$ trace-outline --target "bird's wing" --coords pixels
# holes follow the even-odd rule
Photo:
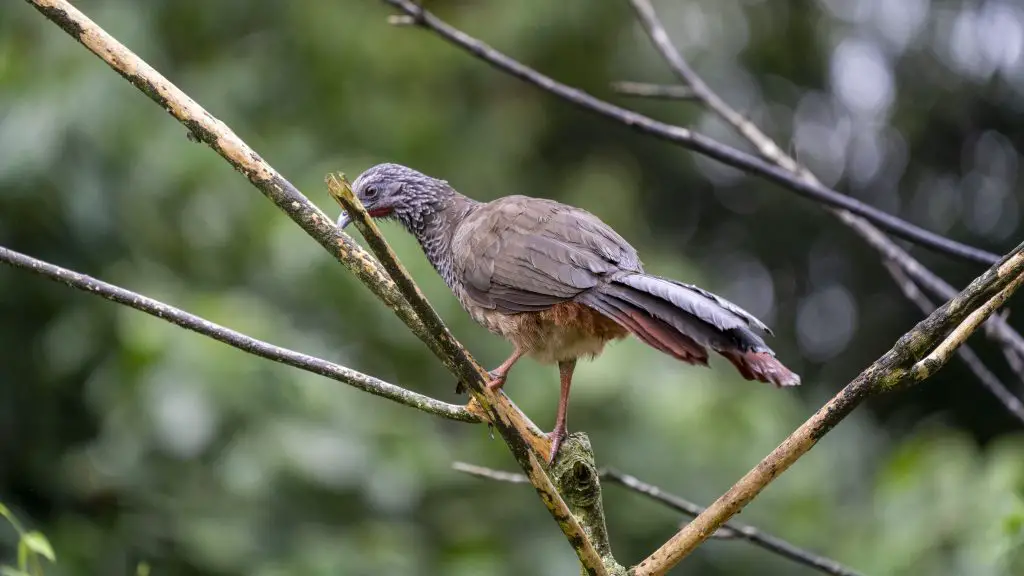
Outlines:
[[[505,313],[543,310],[557,303],[571,299],[610,276],[623,271],[642,272],[641,264],[634,249],[607,225],[586,211],[548,200],[517,196],[509,196],[482,206],[463,221],[454,235],[452,249],[456,276],[465,295],[473,304]]]

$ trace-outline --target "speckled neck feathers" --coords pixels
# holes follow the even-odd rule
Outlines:
[[[479,207],[480,203],[459,193],[442,181],[438,181],[432,188],[428,201],[413,204],[396,210],[395,217],[419,242],[428,260],[450,288],[455,289],[456,281],[453,259],[452,241],[458,226],[471,212]]]

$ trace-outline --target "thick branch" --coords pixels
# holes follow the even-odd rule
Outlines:
[[[994,373],[988,368],[977,354],[968,345],[962,345],[957,352],[963,361],[979,380],[991,393],[1015,418],[1024,424],[1024,405]],[[929,314],[935,309],[935,305],[925,296],[914,282],[899,266],[887,261],[885,266],[907,299],[916,304],[923,314]],[[994,317],[986,323],[992,324]]]
[[[815,445],[818,441],[868,397],[915,384],[932,374],[948,360],[951,351],[962,341],[1017,288],[1024,273],[1024,244],[1020,244],[1001,261],[975,280],[955,298],[936,310],[901,338],[893,348],[869,367],[787,438],[772,452],[702,513],[646,559],[633,569],[634,576],[658,576],[666,573],[752,500],[772,481]]]
[[[227,344],[242,351],[335,380],[372,394],[448,419],[465,422],[478,423],[482,421],[479,416],[469,411],[463,406],[450,404],[400,387],[337,364],[268,343],[245,335],[146,296],[14,251],[0,245],[0,262],[41,275],[49,279],[110,300]]]
[[[420,298],[419,311],[409,304],[417,299],[416,291],[404,294],[378,263],[293,186],[264,161],[225,125],[206,111],[197,103],[65,0],[26,0],[53,22],[91,51],[186,126],[196,139],[207,144],[244,175],[262,192],[351,271],[399,316],[453,373],[470,386],[475,400],[484,410],[539,493],[542,500],[575,550],[588,574],[603,575],[607,573],[598,554],[580,526],[558,494],[537,457],[538,452],[546,456],[550,450],[549,442],[505,396],[487,391],[483,385],[486,373],[451,336],[438,320],[429,327],[417,312],[425,313],[430,306]]]
[[[825,205],[843,209],[867,219],[879,227],[897,236],[939,252],[982,264],[991,264],[999,260],[997,255],[946,238],[883,212],[816,182],[798,178],[790,171],[723,144],[711,138],[682,127],[668,124],[606,102],[578,89],[567,86],[511,58],[439,19],[410,0],[383,0],[414,18],[416,24],[432,31],[448,42],[456,45],[496,68],[539,87],[583,109],[617,121],[639,131],[696,151],[746,172],[758,175],[800,195]]]

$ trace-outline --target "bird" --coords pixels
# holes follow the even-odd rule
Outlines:
[[[689,365],[708,366],[709,349],[727,359],[744,379],[786,387],[800,385],[800,377],[781,363],[759,333],[774,335],[765,324],[739,306],[701,287],[645,272],[636,249],[608,225],[588,211],[552,200],[515,194],[483,203],[461,194],[447,182],[396,163],[379,163],[362,172],[352,184],[353,191],[371,218],[396,221],[417,240],[425,256],[474,321],[513,344],[513,352],[496,368],[489,371],[488,389],[501,390],[513,366],[525,355],[543,364],[557,364],[560,376],[560,391],[548,462],[553,463],[567,435],[568,399],[577,360],[597,358],[609,343],[632,335],[653,348]],[[343,210],[336,223],[342,230],[352,221],[351,215]]]

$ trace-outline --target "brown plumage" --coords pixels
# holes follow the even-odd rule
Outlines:
[[[550,200],[511,195],[483,204],[463,196],[446,183],[397,164],[380,164],[364,172],[354,183],[355,192],[372,216],[396,219],[419,240],[426,256],[476,322],[515,345],[512,355],[491,373],[493,390],[502,387],[512,366],[523,354],[560,367],[561,389],[558,414],[552,434],[552,460],[566,434],[566,413],[571,377],[577,358],[598,356],[608,342],[633,334],[655,349],[689,364],[707,365],[709,348],[726,358],[744,378],[785,386],[799,385],[800,378],[781,364],[756,331],[771,333],[764,324],[739,307],[701,288],[646,273],[634,248],[606,224],[587,211]],[[345,227],[349,219],[343,213],[338,224]]]

